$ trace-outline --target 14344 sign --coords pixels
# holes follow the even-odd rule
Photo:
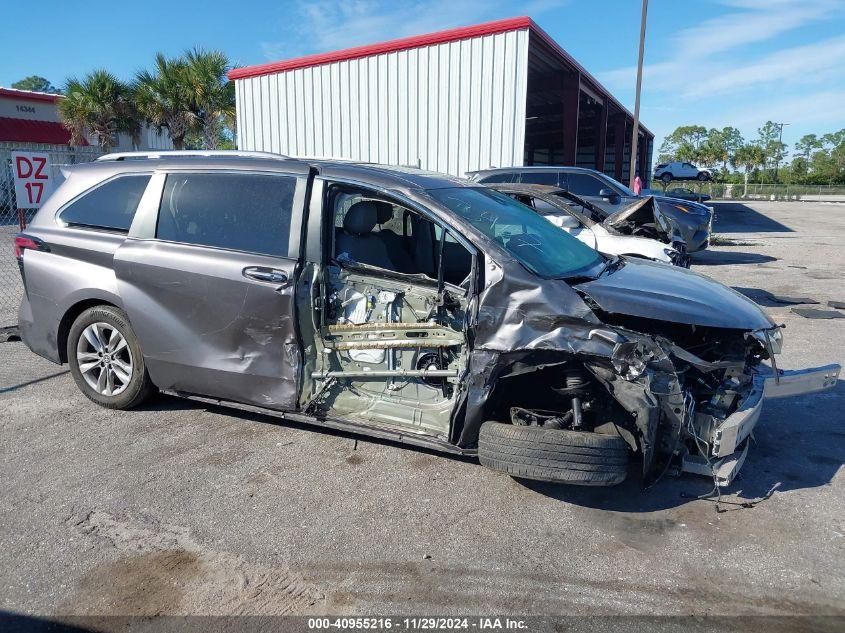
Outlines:
[[[16,151],[11,153],[13,175],[18,209],[39,209],[52,191],[52,171],[49,154],[38,152],[22,152]]]

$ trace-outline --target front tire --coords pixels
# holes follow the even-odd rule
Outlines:
[[[710,175],[705,172],[700,172],[697,177],[700,182],[705,182],[710,180]]]
[[[621,436],[560,429],[549,429],[532,426],[518,426],[489,421],[482,425],[479,436],[478,454],[481,464],[495,470],[507,473],[513,477],[576,485],[601,486],[611,486],[621,483],[626,477],[629,458],[627,444]]]
[[[110,305],[101,305],[87,309],[77,317],[70,329],[67,345],[67,356],[71,373],[78,387],[86,397],[101,406],[114,409],[130,409],[141,404],[155,391],[146,369],[139,342],[130,325],[126,314],[120,309]]]
[[[673,179],[673,175],[669,173],[665,173],[660,176],[661,181],[664,185],[668,185]]]

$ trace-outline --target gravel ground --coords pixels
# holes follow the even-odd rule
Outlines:
[[[101,614],[141,615],[250,613],[445,614],[845,614],[845,430],[842,426],[845,384],[821,395],[769,402],[741,477],[729,488],[729,500],[753,500],[774,489],[773,496],[751,508],[731,506],[722,514],[711,501],[690,499],[710,490],[706,479],[690,476],[666,480],[644,493],[635,478],[614,489],[583,489],[519,482],[465,460],[342,434],[165,397],[138,411],[115,412],[95,407],[79,393],[66,369],[32,355],[21,343],[0,344],[0,571],[0,609],[36,615]],[[845,301],[842,246],[845,235],[845,205],[802,203],[717,204],[716,232],[737,245],[716,247],[696,257],[695,269],[733,286]],[[845,361],[845,320],[807,320],[777,306],[765,308],[788,327],[781,367],[793,368]]]

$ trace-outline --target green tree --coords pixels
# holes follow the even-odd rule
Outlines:
[[[43,77],[35,75],[32,75],[11,84],[12,89],[14,89],[41,92],[55,94],[61,94],[61,90],[53,86],[50,81]]]
[[[709,133],[706,127],[695,125],[679,126],[665,138],[660,148],[658,158],[660,162],[683,161],[700,162],[700,148]]]
[[[818,138],[816,134],[808,134],[801,137],[795,145],[795,150],[804,157],[804,159],[808,161],[813,151],[823,148],[823,142]]]
[[[151,72],[146,70],[137,74],[134,89],[136,107],[141,116],[159,131],[166,127],[176,150],[184,149],[186,135],[200,128],[200,123],[194,108],[188,62],[181,58],[169,59],[159,52],[155,59],[155,69]]]
[[[730,160],[737,150],[746,143],[740,131],[736,127],[727,126],[717,133],[715,139],[719,144],[721,148],[721,160],[723,169],[727,169]]]
[[[771,166],[776,168],[779,163],[783,161],[787,147],[780,139],[782,133],[782,129],[780,125],[771,121],[767,121],[763,126],[758,129],[758,138],[757,143],[761,147],[765,159],[764,163],[764,167]]]
[[[71,133],[70,145],[79,146],[88,132],[94,135],[101,150],[107,154],[115,144],[115,134],[122,132],[133,134],[136,129],[140,129],[140,123],[134,116],[130,88],[107,71],[102,69],[93,71],[81,80],[72,78],[67,81],[64,89],[65,97],[58,104],[59,115],[64,125]]]
[[[755,168],[764,164],[765,160],[765,156],[760,146],[753,143],[749,143],[742,146],[735,151],[730,161],[733,168],[742,168],[744,175],[744,191],[743,195],[746,196],[748,189],[748,181],[750,174]]]
[[[190,104],[201,132],[203,148],[208,149],[216,149],[220,147],[223,127],[232,127],[235,116],[235,98],[234,83],[228,80],[226,75],[230,67],[229,60],[221,51],[205,51],[198,48],[186,52],[187,76]]]

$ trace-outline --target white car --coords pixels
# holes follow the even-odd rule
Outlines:
[[[593,213],[592,204],[562,189],[556,187],[537,185],[507,184],[496,184],[488,186],[507,195],[530,207],[549,221],[563,229],[592,248],[606,255],[612,256],[619,255],[632,256],[689,268],[690,259],[682,245],[680,249],[652,238],[622,234],[606,222],[616,216],[605,218],[597,213]]]
[[[701,169],[688,162],[676,161],[678,162],[661,163],[656,166],[654,173],[654,178],[666,184],[674,180],[692,180],[707,181],[712,180],[712,172],[707,169]]]

